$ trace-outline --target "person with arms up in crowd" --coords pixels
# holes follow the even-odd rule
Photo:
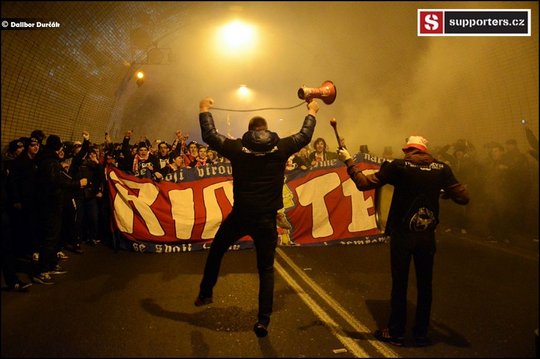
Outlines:
[[[310,142],[316,125],[316,114],[319,108],[317,102],[313,100],[307,105],[308,113],[299,132],[281,139],[275,132],[269,131],[266,120],[258,115],[249,121],[248,130],[241,139],[230,139],[216,131],[212,115],[209,111],[213,104],[213,100],[207,97],[200,101],[199,121],[203,140],[219,153],[230,160],[232,168],[234,203],[232,211],[221,224],[211,245],[195,305],[199,306],[212,303],[213,289],[217,281],[222,258],[229,247],[242,237],[248,235],[253,239],[256,251],[259,280],[258,319],[254,327],[255,334],[259,337],[267,336],[273,304],[275,247],[278,239],[276,221],[277,211],[283,207],[283,189],[285,165],[289,157]]]
[[[447,199],[451,198],[456,204],[466,205],[469,201],[468,189],[456,179],[449,165],[434,159],[427,149],[427,140],[420,136],[410,136],[403,148],[404,158],[383,162],[378,172],[365,175],[356,167],[346,148],[338,148],[338,158],[347,165],[347,172],[360,191],[365,191],[389,184],[395,186],[385,231],[391,238],[390,249],[392,282],[391,301],[391,312],[387,328],[374,332],[378,340],[399,346],[403,346],[406,322],[408,277],[411,257],[414,261],[417,286],[416,314],[413,334],[416,346],[425,346],[430,344],[428,333],[432,300],[432,276],[435,251],[435,229],[439,220],[439,198]]]

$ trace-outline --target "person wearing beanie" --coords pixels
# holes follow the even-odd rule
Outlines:
[[[6,155],[8,159],[13,159],[19,156],[23,151],[25,147],[23,138],[19,138],[19,139],[12,140],[8,145],[8,149]]]
[[[305,117],[300,131],[288,137],[280,138],[277,133],[269,131],[266,120],[258,115],[249,120],[248,131],[239,139],[231,139],[217,132],[210,109],[214,102],[208,96],[200,101],[199,121],[203,140],[220,154],[229,159],[232,166],[234,204],[231,212],[222,222],[212,242],[199,288],[199,293],[194,304],[200,306],[212,303],[213,290],[218,278],[222,258],[230,246],[245,235],[251,236],[255,245],[259,278],[258,310],[257,319],[253,329],[257,337],[265,337],[268,333],[268,327],[273,308],[274,282],[274,259],[278,236],[276,218],[278,210],[284,207],[283,200],[283,189],[285,165],[290,156],[309,144],[312,138],[316,123],[315,115],[318,111],[318,103],[312,99],[307,105],[308,112]]]
[[[425,346],[431,343],[428,334],[432,297],[432,278],[435,248],[435,230],[439,220],[439,198],[453,200],[456,204],[465,205],[469,202],[469,194],[467,188],[456,179],[449,165],[435,159],[428,151],[428,141],[422,136],[414,135],[408,137],[402,149],[404,158],[383,162],[378,172],[364,175],[353,161],[351,156],[345,148],[338,148],[338,158],[346,164],[347,172],[360,191],[374,190],[387,184],[395,186],[384,234],[390,235],[392,285],[391,298],[391,310],[388,326],[375,332],[375,336],[378,340],[398,346],[403,346],[406,323],[407,305],[407,291],[410,261],[414,260],[417,288],[416,314],[413,329],[414,345]]]
[[[42,284],[49,284],[53,283],[50,274],[63,274],[67,272],[58,264],[58,259],[57,254],[61,237],[62,222],[64,203],[64,196],[66,191],[85,187],[88,182],[88,178],[75,179],[69,175],[63,167],[61,162],[64,158],[64,153],[63,144],[59,136],[52,134],[47,138],[43,153],[38,159],[37,165],[38,169],[37,176],[37,201],[39,224],[39,258],[38,269],[33,278],[34,281]]]
[[[45,138],[46,137],[44,132],[41,130],[35,130],[31,132],[30,137],[33,138],[37,139],[40,145],[42,145]]]
[[[45,147],[46,148],[53,151],[58,151],[63,147],[63,143],[58,135],[57,135],[52,134],[47,137]]]

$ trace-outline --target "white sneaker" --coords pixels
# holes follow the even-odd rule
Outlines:
[[[58,251],[60,252],[57,252],[57,258],[61,260],[65,260],[69,259],[69,256],[68,256],[64,253],[62,251]]]

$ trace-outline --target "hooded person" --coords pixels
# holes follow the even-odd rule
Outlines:
[[[386,184],[394,185],[394,189],[386,226],[385,233],[390,236],[392,285],[391,298],[391,312],[387,327],[376,331],[375,336],[378,340],[398,346],[403,346],[406,323],[407,305],[407,292],[410,261],[414,259],[417,288],[417,297],[415,322],[413,328],[413,337],[416,346],[425,346],[430,344],[428,333],[430,319],[432,296],[432,278],[435,249],[435,230],[439,221],[439,198],[450,199],[463,206],[469,202],[469,194],[467,188],[457,180],[448,164],[437,160],[428,152],[428,141],[422,136],[414,135],[408,137],[402,148],[404,158],[383,162],[378,172],[365,174],[356,166],[351,156],[345,148],[338,149],[338,158],[347,165],[347,172],[359,191],[365,191],[379,188]]]
[[[199,121],[203,140],[212,148],[230,161],[232,168],[234,204],[231,212],[221,224],[214,238],[208,255],[195,306],[207,305],[213,302],[213,290],[218,278],[221,260],[230,246],[244,236],[249,235],[253,240],[257,255],[257,265],[259,277],[258,314],[253,330],[259,338],[267,335],[273,306],[274,272],[273,265],[278,236],[276,220],[277,211],[283,207],[283,190],[285,166],[288,158],[310,142],[316,125],[317,102],[313,100],[307,105],[308,113],[299,132],[281,139],[276,133],[269,130],[266,120],[258,115],[249,121],[248,130],[240,139],[231,139],[219,133],[216,129],[212,115],[209,111],[214,101],[208,97],[200,101]]]
[[[23,152],[25,147],[23,138],[19,138],[19,139],[12,140],[8,145],[7,155],[9,159],[13,159],[15,158]]]
[[[38,129],[31,132],[30,137],[33,138],[37,139],[40,145],[43,145],[43,140],[44,140],[46,136],[44,132],[41,130]]]
[[[37,188],[39,189],[37,193],[37,203],[39,216],[39,221],[38,226],[41,237],[39,241],[39,266],[33,277],[34,282],[45,284],[53,284],[50,274],[63,274],[67,272],[58,264],[57,252],[61,236],[64,196],[67,190],[74,190],[78,188],[84,188],[87,184],[87,179],[83,178],[79,180],[74,179],[66,172],[61,163],[64,157],[63,144],[59,136],[52,134],[47,137],[43,153],[37,161]]]

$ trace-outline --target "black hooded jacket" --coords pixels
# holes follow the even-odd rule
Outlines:
[[[38,168],[37,177],[37,198],[40,205],[45,207],[54,206],[62,206],[63,202],[63,198],[65,190],[70,189],[74,190],[80,188],[80,181],[74,179],[65,171],[60,162],[60,159],[55,151],[44,148],[44,150],[39,152],[37,159]]]
[[[244,134],[242,139],[232,140],[218,133],[215,127],[211,112],[204,112],[199,115],[202,137],[205,142],[219,153],[230,160],[232,166],[233,180],[234,207],[243,211],[248,211],[252,213],[260,213],[278,210],[283,207],[282,189],[283,191],[285,165],[289,157],[310,143],[316,123],[315,116],[307,115],[299,132],[290,136],[280,139],[276,133],[267,130],[249,131]]]

